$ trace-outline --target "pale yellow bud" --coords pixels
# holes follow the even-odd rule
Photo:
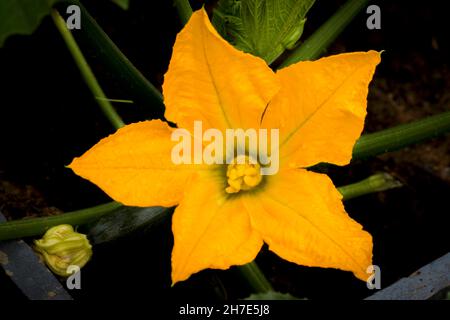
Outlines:
[[[92,248],[86,235],[74,231],[73,227],[66,224],[51,227],[40,240],[35,240],[35,249],[43,258],[47,265],[55,274],[66,277],[71,275],[67,271],[69,266],[74,265],[82,268],[90,259],[92,255]]]

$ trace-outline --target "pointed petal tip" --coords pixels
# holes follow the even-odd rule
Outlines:
[[[98,186],[113,199],[130,206],[137,206],[141,207],[154,206],[170,207],[178,204],[183,195],[185,185],[195,171],[190,166],[177,166],[171,160],[171,152],[173,144],[170,138],[172,130],[167,123],[159,120],[144,121],[128,125],[120,129],[115,133],[103,139],[81,156],[73,159],[67,167],[73,170],[73,172],[81,177],[90,181]],[[162,183],[165,177],[170,180],[170,184]]]
[[[186,280],[189,279],[192,274],[189,274],[184,276],[180,276],[179,273],[180,272],[176,272],[172,271],[171,276],[171,288],[175,286],[178,283]]]
[[[378,51],[373,50],[369,50],[368,53],[371,53],[369,54],[373,55],[377,62],[377,65],[381,60],[381,55],[385,52],[384,50]]]
[[[241,128],[257,128],[262,113],[269,102],[281,88],[273,72],[261,58],[242,51],[235,48],[220,35],[211,23],[205,9],[203,8],[194,12],[182,31],[177,35],[168,69],[164,76],[163,91],[164,101],[166,106],[165,117],[181,127],[193,131],[193,120],[202,120],[205,128],[215,128],[221,130],[232,127]],[[246,117],[241,117],[241,110],[245,111]],[[189,82],[189,86],[184,85]]]
[[[77,162],[79,158],[78,157],[74,157],[76,158],[73,158],[71,162],[67,165],[65,165],[65,168],[69,169],[73,169],[71,170],[75,171],[76,162]]]
[[[367,273],[367,270],[362,270],[358,271],[354,271],[352,272],[355,277],[359,280],[366,282],[368,281],[370,276],[372,275],[371,273]]]

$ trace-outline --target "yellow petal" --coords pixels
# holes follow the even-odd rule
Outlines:
[[[369,233],[363,231],[361,225],[350,218],[343,207],[340,194],[326,175],[314,173],[301,169],[283,169],[275,176],[270,177],[264,191],[256,195],[259,197],[245,197],[244,203],[250,213],[253,227],[259,232],[270,249],[286,260],[302,265],[314,267],[335,268],[353,272],[356,277],[364,281],[370,276],[366,272],[366,268],[371,265],[372,253],[372,239]]]
[[[276,74],[283,87],[270,104],[264,116],[263,127],[280,128],[280,157],[282,164],[287,163],[293,167],[307,167],[322,162],[344,165],[350,163],[353,147],[355,142],[362,132],[366,110],[368,87],[371,80],[376,66],[380,61],[380,53],[374,51],[343,54],[328,57],[312,62],[308,61],[295,64],[280,70]]]
[[[75,158],[69,166],[75,173],[97,185],[113,199],[126,205],[135,206],[172,206],[178,204],[181,198],[186,184],[199,166],[175,165],[171,159],[171,150],[175,143],[170,140],[172,129],[165,123],[159,120],[154,120],[131,124],[119,130],[114,134],[102,140],[79,158]]]
[[[226,269],[233,265],[241,265],[251,262],[256,256],[262,245],[261,237],[251,228],[249,216],[238,197],[233,199],[226,197],[223,183],[221,170],[217,176],[211,176],[211,173],[201,174],[188,186],[185,197],[176,209],[172,219],[172,227],[174,238],[174,247],[172,253],[172,283],[184,280],[194,273],[207,268]]]
[[[221,38],[211,24],[205,11],[201,9],[193,13],[189,21],[177,37],[169,67],[164,79],[163,92],[166,109],[165,117],[180,127],[192,130],[194,120],[203,120],[203,129],[215,128],[221,130],[228,128],[258,128],[262,113],[270,100],[279,89],[278,83],[274,74],[262,59],[238,50]]]

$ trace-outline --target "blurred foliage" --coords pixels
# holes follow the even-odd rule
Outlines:
[[[28,35],[32,34],[40,24],[43,18],[50,13],[50,11],[54,4],[58,2],[70,2],[62,0],[47,0],[43,1],[29,0],[0,0],[0,48],[4,45],[5,41],[9,36],[17,34]],[[110,0],[125,10],[129,8],[129,0]]]
[[[128,10],[129,6],[129,0],[112,0],[114,3],[120,7],[125,10]]]
[[[44,17],[49,13],[52,7],[58,0],[37,1],[35,0],[2,0],[0,3],[0,47],[2,47],[5,41],[10,35],[19,34],[27,35],[32,34],[41,22]]]
[[[282,293],[274,291],[268,291],[270,292],[260,293],[255,293],[250,295],[249,297],[245,298],[245,300],[303,300],[298,298],[297,298],[287,293]]]

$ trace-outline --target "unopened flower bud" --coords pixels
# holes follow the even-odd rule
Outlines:
[[[92,248],[86,235],[75,232],[72,226],[65,224],[50,228],[40,240],[35,240],[35,249],[43,258],[48,267],[56,274],[64,277],[71,276],[68,272],[68,267],[74,265],[82,268],[90,259],[92,255]]]

